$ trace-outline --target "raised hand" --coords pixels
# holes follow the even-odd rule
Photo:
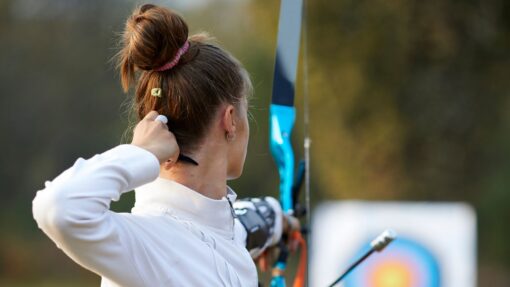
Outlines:
[[[177,161],[179,153],[179,147],[175,138],[174,134],[169,131],[167,125],[160,119],[167,119],[163,116],[161,116],[155,111],[151,111],[137,124],[134,130],[133,138],[131,144],[132,144],[145,149],[154,154],[158,159],[160,163],[166,162],[168,160],[175,163]]]

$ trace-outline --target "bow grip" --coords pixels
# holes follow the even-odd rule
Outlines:
[[[293,209],[292,190],[294,175],[294,155],[291,143],[291,133],[294,125],[296,112],[294,107],[285,105],[271,104],[270,107],[270,149],[279,171],[280,179],[280,203],[281,201],[283,211],[288,214],[293,214]]]

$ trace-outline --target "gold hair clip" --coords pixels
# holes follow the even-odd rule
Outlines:
[[[161,90],[162,92],[161,88],[155,88],[151,89],[151,95],[155,97],[161,97]]]

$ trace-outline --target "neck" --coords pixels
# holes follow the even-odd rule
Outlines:
[[[220,199],[227,195],[227,186],[226,182],[227,178],[227,163],[225,160],[225,156],[221,151],[210,146],[205,146],[200,149],[200,151],[189,156],[200,164],[198,166],[182,161],[180,161],[168,168],[165,168],[163,164],[160,169],[160,177],[172,180],[181,184],[207,197],[214,199]]]

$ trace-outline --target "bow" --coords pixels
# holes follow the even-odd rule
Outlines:
[[[304,215],[306,210],[298,204],[298,193],[305,174],[307,170],[306,165],[309,161],[303,161],[299,164],[297,177],[294,181],[294,154],[291,141],[291,135],[296,117],[296,111],[294,106],[295,86],[299,52],[303,6],[303,0],[282,0],[280,11],[273,85],[273,90],[270,108],[270,149],[279,171],[280,183],[280,202],[284,213],[298,217]],[[272,271],[271,287],[285,287],[284,274],[289,253],[283,238],[279,245],[280,253]],[[306,243],[299,232],[290,235],[301,244],[301,258],[294,286],[303,286],[306,266]],[[305,154],[309,145],[309,141],[305,141]]]

